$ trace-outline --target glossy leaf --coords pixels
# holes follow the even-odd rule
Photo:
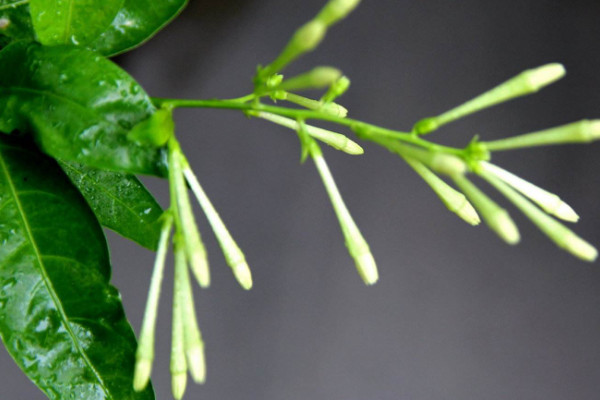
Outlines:
[[[13,40],[24,39],[33,39],[35,36],[31,22],[28,0],[0,0],[0,34],[3,46]]]
[[[140,181],[133,175],[109,171],[105,171],[87,167],[81,164],[69,162],[58,162],[71,181],[83,195],[101,224],[134,241],[152,250],[156,250],[160,234],[161,225],[159,219],[163,212],[160,206]]]
[[[124,71],[110,61],[91,51],[67,46],[55,46],[49,47],[27,42],[15,42],[0,52],[0,131],[8,133],[14,130],[32,133],[41,149],[48,154],[58,159],[77,162],[97,168],[134,173],[164,175],[166,159],[164,150],[131,142],[126,137],[128,131],[139,122],[149,117],[155,110],[150,99],[138,84]]]
[[[110,25],[122,6],[124,0],[30,0],[30,9],[32,22],[39,41],[45,45],[56,45],[63,44],[84,45],[95,39]]]
[[[95,400],[152,400],[154,396],[151,388],[137,394],[132,387],[133,367],[136,342],[132,330],[125,317],[119,293],[109,282],[111,272],[108,251],[102,229],[84,200],[54,161],[12,137],[0,136],[0,268],[0,335],[9,353],[28,376],[52,400],[76,399]]]
[[[90,44],[90,47],[105,55],[110,56],[132,49],[142,44],[149,39],[179,14],[187,4],[187,0],[125,0],[121,9],[107,30],[102,33],[99,38]]]

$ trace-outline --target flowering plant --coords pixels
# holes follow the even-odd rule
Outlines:
[[[353,132],[358,139],[384,147],[409,165],[435,193],[447,208],[472,226],[483,222],[509,245],[520,242],[519,230],[505,209],[473,183],[473,177],[483,178],[561,248],[586,261],[595,261],[598,251],[557,219],[576,223],[577,213],[557,196],[491,162],[494,152],[563,143],[588,143],[600,138],[600,121],[586,120],[492,141],[478,136],[461,148],[432,143],[428,135],[457,120],[503,102],[536,92],[565,76],[565,68],[556,62],[529,69],[449,111],[418,121],[406,132],[354,119],[339,99],[350,87],[350,79],[337,68],[322,65],[291,77],[283,76],[287,66],[319,46],[331,28],[359,6],[357,0],[329,0],[312,20],[302,25],[275,59],[255,72],[252,92],[239,98],[191,100],[149,97],[133,78],[107,58],[138,46],[162,27],[185,6],[185,1],[155,1],[150,8],[145,0],[90,1],[93,10],[74,1],[2,1],[3,49],[0,55],[1,76],[0,149],[0,219],[2,223],[0,336],[18,365],[51,398],[154,398],[149,382],[153,364],[156,320],[161,286],[170,245],[174,256],[171,372],[173,397],[183,398],[189,372],[195,382],[204,383],[206,371],[203,340],[194,309],[192,280],[205,289],[211,284],[206,251],[193,214],[190,189],[207,218],[235,279],[248,291],[253,285],[252,273],[244,255],[193,172],[176,135],[173,111],[179,108],[212,108],[238,111],[253,119],[262,119],[289,129],[299,140],[302,161],[313,161],[340,225],[343,240],[364,284],[373,286],[380,278],[374,256],[344,201],[323,154],[322,143],[353,156],[363,154],[363,146],[339,131]],[[101,225],[157,252],[144,319],[137,344],[123,311],[118,292],[110,284],[108,252]],[[171,202],[164,211],[136,177],[139,173],[168,179]],[[306,90],[321,91],[317,98],[303,95]],[[337,128],[316,126],[323,121]],[[79,237],[79,244],[66,239]]]

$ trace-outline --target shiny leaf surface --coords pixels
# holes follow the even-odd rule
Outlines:
[[[58,159],[78,162],[96,168],[141,174],[164,175],[166,161],[163,149],[138,144],[127,140],[126,134],[134,125],[150,116],[155,110],[148,96],[128,74],[110,61],[89,50],[65,46],[48,47],[28,42],[15,42],[0,52],[0,131],[7,133],[17,130],[32,133],[41,149],[48,154]]]
[[[110,56],[132,49],[142,44],[149,39],[180,13],[187,3],[187,0],[125,0],[121,9],[110,25],[108,29],[101,34],[99,38],[90,44],[90,47],[105,55]]]
[[[53,400],[75,399],[96,400],[152,400],[154,396],[151,389],[136,394],[132,388],[133,365],[136,344],[133,332],[125,317],[119,294],[109,283],[111,273],[107,246],[100,226],[84,200],[55,162],[12,136],[0,136],[0,287],[0,335],[9,352],[26,374]]]
[[[32,22],[39,41],[45,45],[71,44],[76,45],[83,45],[95,39],[108,27],[115,17],[123,4],[123,0],[30,0],[30,9]]]
[[[156,250],[160,233],[161,225],[159,221],[163,211],[160,206],[144,186],[135,176],[128,174],[95,169],[76,163],[59,162],[59,164],[70,179],[83,195],[101,224],[151,250]]]

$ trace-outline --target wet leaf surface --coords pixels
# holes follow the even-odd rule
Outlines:
[[[83,45],[95,39],[108,27],[115,17],[123,4],[123,0],[29,0],[32,22],[39,41],[45,45],[71,44],[76,45]]]
[[[160,206],[144,186],[135,176],[128,174],[95,169],[76,163],[60,162],[60,166],[83,195],[101,224],[151,250],[156,250],[161,228],[159,219],[163,212]]]
[[[0,135],[0,334],[7,349],[20,367],[50,399],[121,400],[152,400],[154,396],[151,388],[136,394],[132,388],[133,363],[136,343],[132,330],[125,317],[119,293],[109,282],[111,272],[107,245],[100,226],[84,200],[55,162],[14,137]]]
[[[15,42],[0,52],[0,131],[7,133],[17,130],[32,133],[41,149],[48,154],[58,159],[77,162],[97,168],[124,172],[157,175],[165,175],[166,159],[164,150],[138,144],[128,140],[126,136],[128,131],[139,122],[148,118],[155,110],[148,96],[134,79],[113,63],[92,51],[68,46],[56,46],[48,47],[29,42]]]
[[[187,0],[125,0],[122,7],[108,28],[101,34],[99,38],[90,44],[90,47],[105,55],[110,56],[132,49],[142,44],[149,39],[179,14],[179,12],[187,5]]]

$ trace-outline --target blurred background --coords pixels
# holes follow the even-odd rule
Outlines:
[[[597,399],[600,385],[600,271],[597,264],[586,264],[559,249],[482,181],[480,187],[507,206],[522,231],[522,243],[511,248],[483,226],[470,227],[448,211],[430,190],[397,156],[368,143],[363,156],[353,157],[325,148],[325,155],[349,208],[372,249],[380,269],[380,282],[372,288],[363,285],[345,248],[338,224],[313,164],[299,164],[300,149],[294,133],[232,111],[177,110],[176,119],[180,141],[204,187],[245,253],[254,273],[254,289],[247,293],[238,287],[203,216],[197,214],[211,258],[213,279],[210,290],[196,291],[196,305],[207,349],[208,379],[204,386],[189,385],[185,399],[336,400],[404,400]],[[533,131],[581,119],[600,117],[600,1],[523,0],[519,1],[366,0],[347,20],[334,27],[320,48],[285,71],[291,76],[317,65],[336,65],[353,80],[351,90],[340,100],[354,118],[406,131],[421,117],[438,114],[486,90],[525,69],[556,61],[566,65],[567,77],[537,94],[507,103],[451,124],[428,138],[444,144],[463,146],[477,133],[484,140]],[[270,63],[295,29],[318,12],[325,0],[193,0],[181,16],[146,45],[116,59],[154,96],[189,98],[236,97],[249,93],[256,65]],[[600,158],[600,144],[514,151],[495,155],[494,162],[563,197],[582,217],[573,230],[596,245],[600,245]],[[154,254],[109,232],[115,280],[134,330],[139,331]],[[167,273],[160,310],[154,380],[157,399],[171,399],[169,370],[171,278]],[[20,373],[2,348],[0,355],[0,398],[36,400],[46,398]],[[164,206],[168,205],[166,182],[150,179],[145,181]]]

